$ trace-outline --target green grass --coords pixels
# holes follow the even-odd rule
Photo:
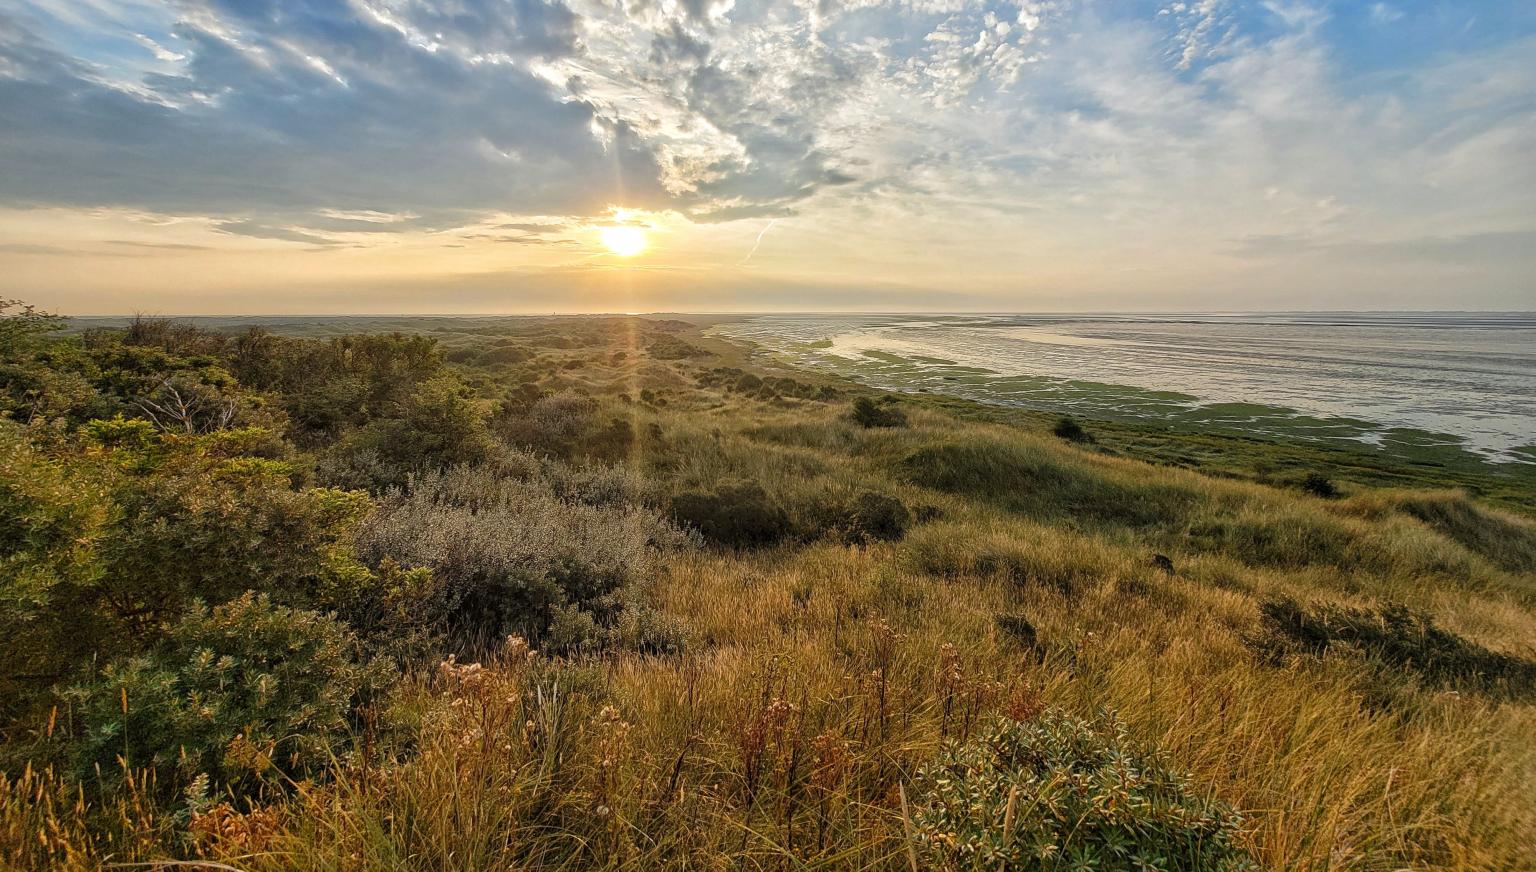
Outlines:
[[[908,426],[863,429],[849,415],[856,384],[783,364],[689,328],[668,328],[711,356],[658,359],[646,351],[651,322],[567,318],[561,321],[416,323],[458,348],[509,340],[534,352],[461,368],[487,399],[516,384],[591,393],[598,418],[623,417],[636,435],[620,462],[656,503],[746,480],[782,511],[797,535],[671,552],[632,593],[677,628],[678,654],[623,648],[560,659],[502,647],[481,651],[482,671],[457,663],[407,676],[324,778],[273,790],[254,806],[155,807],[136,789],[78,806],[62,775],[12,770],[0,784],[0,865],[45,868],[200,856],[244,869],[909,868],[909,851],[947,857],[931,779],[971,736],[1114,722],[1124,735],[1093,734],[1092,747],[1133,748],[1179,784],[1157,802],[1233,810],[1233,851],[1272,869],[1535,868],[1536,706],[1523,694],[1467,692],[1463,674],[1536,657],[1536,535],[1523,482],[1456,464],[1426,467],[1370,455],[1188,429],[1088,420],[1093,446],[1051,437],[1055,416],[925,394],[901,399]],[[904,539],[863,543],[813,532],[817,509],[871,491],[914,509]],[[1331,644],[1260,648],[1275,602],[1291,602],[1318,623],[1348,617]],[[745,391],[706,376],[716,366],[796,379],[844,392],[832,402]],[[963,822],[968,839],[1001,839],[1006,794]],[[1340,499],[1318,499],[1297,486],[1313,470],[1342,483]],[[1418,615],[1372,633],[1379,615]],[[1111,772],[1094,767],[1096,789],[1112,790]],[[1076,758],[1052,759],[1051,771],[1075,771]],[[1456,678],[1427,681],[1424,662]]]

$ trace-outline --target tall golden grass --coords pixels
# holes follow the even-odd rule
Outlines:
[[[910,427],[863,431],[846,420],[846,405],[746,400],[717,391],[686,391],[670,383],[675,399],[666,408],[614,403],[642,434],[629,464],[672,488],[749,478],[790,507],[833,491],[876,488],[941,514],[900,541],[855,548],[828,541],[740,553],[711,549],[677,554],[653,579],[646,596],[689,628],[687,653],[666,658],[619,651],[570,660],[546,659],[513,639],[475,664],[450,663],[407,679],[324,781],[285,786],[256,808],[155,809],[133,792],[94,807],[48,772],[28,771],[0,782],[0,862],[15,868],[73,868],[194,856],[241,869],[908,869],[912,861],[902,807],[909,776],[946,742],[965,738],[986,720],[1050,704],[1084,716],[1110,709],[1144,746],[1165,752],[1203,790],[1241,811],[1244,843],[1265,867],[1277,869],[1536,869],[1536,709],[1530,700],[1497,701],[1400,679],[1406,690],[1385,704],[1370,691],[1382,674],[1359,657],[1296,658],[1276,666],[1251,651],[1262,599],[1278,596],[1363,606],[1396,599],[1433,614],[1440,625],[1488,648],[1528,657],[1536,653],[1536,534],[1528,522],[1487,509],[1460,493],[1363,491],[1332,500],[1107,456],[1042,435],[913,410]],[[997,618],[1016,615],[1035,629],[1033,641],[1013,636]],[[1172,574],[1152,564],[1154,553],[1169,557]]]

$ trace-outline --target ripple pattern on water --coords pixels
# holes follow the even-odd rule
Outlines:
[[[888,389],[925,389],[986,401],[1086,414],[1173,420],[1275,436],[1371,445],[1398,452],[1453,445],[1501,462],[1532,462],[1536,444],[1536,313],[1301,313],[1255,315],[1063,316],[766,316],[713,328],[722,335],[749,340],[813,366],[828,368]]]

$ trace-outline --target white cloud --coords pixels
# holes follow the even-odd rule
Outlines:
[[[1536,230],[1530,192],[1536,185],[1536,39],[1512,34],[1473,53],[1437,52],[1432,59],[1374,72],[1347,69],[1346,47],[1328,40],[1328,7],[1290,0],[1180,0],[1135,15],[1107,0],[963,3],[958,0],[473,0],[295,0],[281,4],[186,0],[172,7],[97,0],[98,18],[62,4],[28,4],[26,14],[0,22],[1,205],[131,209],[159,215],[200,216],[226,233],[306,244],[468,228],[526,241],[549,233],[484,229],[506,213],[554,216],[549,223],[576,227],[618,203],[707,223],[782,218],[775,240],[804,232],[823,268],[925,270],[974,264],[999,284],[1051,256],[1068,265],[1117,259],[1153,275],[1169,250],[1189,261],[1231,259],[1233,239],[1298,239],[1336,259],[1366,255],[1359,244]],[[102,21],[113,22],[129,49],[100,56],[79,53]],[[1358,11],[1380,25],[1399,20],[1401,10],[1384,2]],[[1506,260],[1508,245],[1477,249]]]

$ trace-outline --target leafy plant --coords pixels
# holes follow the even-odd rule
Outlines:
[[[865,545],[875,542],[899,540],[904,537],[912,521],[912,513],[899,499],[876,491],[865,491],[851,497],[821,499],[812,505],[803,523],[810,528],[803,531],[808,538],[828,535],[850,545]]]
[[[95,678],[71,690],[83,728],[74,747],[74,766],[82,781],[93,782],[99,773],[111,783],[127,769],[155,769],[161,788],[173,793],[203,774],[216,786],[241,794],[276,779],[309,777],[327,766],[344,741],[346,722],[356,706],[389,677],[382,666],[357,661],[353,635],[338,621],[317,613],[274,605],[268,596],[250,593],[211,610],[196,610],[177,625],[165,641],[144,655],[110,661]]]
[[[995,870],[1155,869],[1212,872],[1258,868],[1237,842],[1242,820],[1230,808],[1195,791],[1186,777],[1169,768],[1158,756],[1141,754],[1129,744],[1124,726],[1104,716],[1089,722],[1049,708],[1028,721],[1000,718],[989,730],[963,744],[953,745],[917,774],[917,804],[911,813],[916,839],[936,868]]]

